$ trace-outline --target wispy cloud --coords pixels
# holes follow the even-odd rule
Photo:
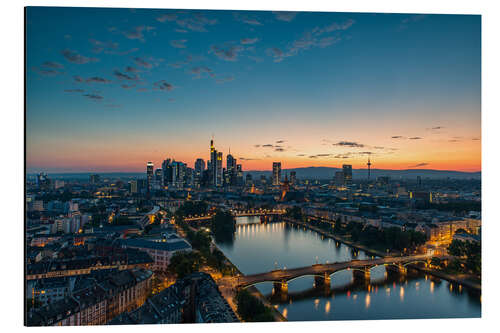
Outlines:
[[[83,96],[93,100],[102,100],[104,97],[100,95],[96,94],[84,94]]]
[[[139,78],[138,76],[134,74],[132,75],[126,74],[118,70],[114,70],[113,73],[114,76],[119,79],[122,80],[136,81],[140,79]]]
[[[199,66],[191,69],[190,74],[194,75],[194,78],[200,79],[199,78],[203,77],[204,74],[208,74],[210,76],[214,77],[215,75],[212,69],[205,66]]]
[[[365,145],[360,143],[348,141],[339,141],[339,142],[332,144],[335,146],[352,147],[356,148],[360,148],[365,147]]]
[[[395,139],[404,139],[404,137],[399,135],[395,135],[397,136],[393,136],[390,138]]]
[[[136,39],[141,41],[142,42],[146,41],[145,40],[144,35],[145,32],[148,32],[155,29],[154,27],[143,25],[139,26],[137,26],[128,31],[124,31],[123,34],[126,38],[134,40]]]
[[[410,137],[407,139],[412,140],[420,140],[424,138],[417,136],[413,137]]]
[[[273,14],[274,14],[276,19],[281,21],[290,22],[296,17],[298,13],[297,12],[283,11],[274,11]]]
[[[207,26],[215,25],[217,23],[217,19],[211,19],[207,17],[201,13],[197,12],[193,13],[185,12],[178,12],[176,13],[167,13],[160,16],[156,18],[156,20],[163,23],[168,21],[169,22],[175,22],[179,27],[183,28],[183,32],[187,30],[198,32],[207,32]]]
[[[234,76],[223,76],[225,77],[221,77],[216,79],[216,83],[224,83],[229,82],[234,80]]]
[[[241,22],[251,25],[258,26],[259,26],[263,24],[254,16],[249,15],[236,12],[236,13],[233,14],[235,20]]]
[[[175,48],[186,48],[185,42],[186,44],[187,40],[185,39],[181,39],[183,40],[174,40],[170,41],[170,45]]]
[[[249,45],[257,43],[259,40],[259,38],[244,38],[240,40],[240,43],[244,45]]]
[[[97,58],[82,56],[84,55],[79,54],[75,51],[67,49],[63,50],[61,53],[67,61],[72,63],[79,64],[85,64],[91,62],[97,62],[98,60]]]
[[[100,77],[93,77],[86,79],[85,82],[90,83],[110,83],[111,81],[107,79]]]
[[[416,168],[420,167],[427,166],[430,164],[428,163],[419,163],[417,164],[408,166],[408,168]]]
[[[82,93],[85,91],[82,89],[65,89],[64,92],[71,93]]]
[[[119,45],[118,43],[109,41],[105,42],[94,39],[90,39],[89,41],[93,46],[92,51],[95,53],[100,53],[105,50],[109,50],[113,51],[117,49]]]
[[[165,91],[170,91],[174,89],[175,87],[171,84],[165,81],[165,80],[162,80],[158,81],[153,84],[156,89],[158,90]]]
[[[243,52],[243,47],[239,46],[240,45],[222,46],[212,45],[210,49],[211,51],[209,52],[213,53],[219,58],[226,61],[235,61],[238,59],[238,55],[242,50]]]

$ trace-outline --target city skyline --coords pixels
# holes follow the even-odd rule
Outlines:
[[[434,15],[278,12],[141,10],[80,8],[45,8],[31,7],[27,10],[26,153],[27,172],[143,172],[145,163],[150,160],[157,168],[166,157],[185,162],[192,169],[197,158],[209,160],[209,140],[213,135],[218,150],[227,156],[229,149],[245,170],[271,170],[272,162],[281,161],[285,169],[314,166],[339,167],[348,163],[355,169],[365,168],[369,157],[374,169],[408,169],[417,168],[481,172],[481,86],[480,15]]]

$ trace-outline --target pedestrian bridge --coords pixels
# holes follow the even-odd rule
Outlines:
[[[365,260],[355,260],[344,262],[321,264],[317,264],[309,266],[290,269],[279,269],[268,272],[250,275],[239,276],[236,284],[237,288],[246,288],[262,282],[273,282],[276,288],[283,290],[287,290],[287,283],[293,280],[305,276],[314,276],[317,283],[330,283],[330,276],[337,272],[345,270],[352,270],[354,279],[361,279],[369,281],[370,277],[370,269],[377,266],[384,265],[388,270],[395,271],[401,274],[406,274],[408,265],[420,263],[428,267],[432,256],[426,255],[414,255],[416,256],[394,257],[388,257]],[[445,261],[448,257],[439,257]]]

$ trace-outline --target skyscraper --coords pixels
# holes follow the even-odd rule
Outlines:
[[[201,180],[205,169],[205,162],[203,159],[199,158],[195,161],[194,176],[194,184],[198,186],[201,184]]]
[[[291,171],[290,174],[290,184],[292,185],[296,185],[296,171]]]
[[[169,186],[172,182],[172,172],[171,159],[168,158],[164,160],[162,164],[163,180],[163,186]]]
[[[352,181],[352,165],[343,165],[342,167],[343,171],[344,183],[346,184],[350,184]]]
[[[370,158],[368,158],[367,166],[368,168],[368,180],[370,179],[371,165],[372,165],[370,161]]]
[[[154,173],[154,164],[151,162],[147,162],[146,174],[147,186],[148,192],[151,191],[153,183]]]
[[[223,180],[223,170],[222,166],[223,154],[222,152],[217,152],[216,169],[215,167],[216,173],[215,172],[216,180],[215,186],[219,187],[222,186]]]
[[[273,162],[272,177],[272,185],[275,186],[279,186],[281,182],[281,162]]]
[[[228,185],[233,185],[235,184],[236,174],[236,159],[229,153],[227,156],[226,169],[227,171],[228,183],[229,181]]]
[[[217,151],[215,150],[213,138],[210,142],[210,159],[209,170],[210,176],[209,183],[214,186],[216,186],[216,182],[217,162],[216,164],[217,156]]]

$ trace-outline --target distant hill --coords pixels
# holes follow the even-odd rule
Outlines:
[[[465,179],[481,179],[481,172],[466,172],[441,170],[423,169],[391,170],[377,169],[371,169],[371,175],[372,179],[381,176],[388,176],[393,179],[414,178],[418,176],[423,178],[440,179],[446,178]],[[289,175],[291,171],[295,171],[298,179],[332,179],[337,171],[343,171],[339,168],[323,167],[304,167],[306,168],[283,169],[282,174],[283,179],[286,173]],[[145,178],[145,173],[137,172],[105,172],[107,173],[94,172],[100,175],[102,180],[108,178],[113,179],[120,178],[124,180],[130,179]],[[49,173],[48,176],[52,178],[71,180],[88,180],[91,173],[85,173]],[[269,178],[271,175],[271,171],[250,171],[244,172],[244,175],[251,174],[254,179],[259,178],[262,174]],[[367,169],[353,169],[353,179],[358,179],[367,178]],[[29,173],[27,178],[35,178],[35,173]]]
[[[371,177],[374,179],[380,176],[388,176],[393,179],[414,178],[418,176],[424,178],[441,179],[445,178],[466,179],[481,179],[481,172],[466,172],[442,170],[422,169],[390,170],[380,169],[371,169]],[[332,179],[337,171],[343,171],[339,168],[323,167],[304,167],[306,168],[282,169],[282,178],[286,174],[290,175],[290,171],[295,171],[297,178],[304,179]],[[352,169],[353,179],[367,178],[367,169]],[[272,171],[246,171],[245,173],[250,173],[254,179],[264,175],[270,178]]]

